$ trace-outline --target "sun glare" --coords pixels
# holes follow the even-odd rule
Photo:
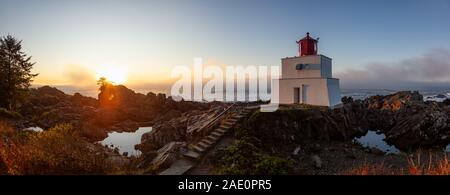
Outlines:
[[[102,77],[104,77],[108,80],[115,83],[116,84],[124,84],[127,80],[127,70],[123,67],[125,66],[113,65],[103,65],[97,70],[96,71],[96,78],[98,79]]]

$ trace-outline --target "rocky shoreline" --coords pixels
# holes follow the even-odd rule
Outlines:
[[[93,142],[102,140],[106,137],[108,132],[115,131],[120,132],[124,131],[131,132],[137,130],[141,125],[151,126],[179,117],[188,112],[208,110],[214,104],[209,104],[183,101],[177,102],[163,94],[155,94],[151,92],[145,95],[135,92],[123,86],[119,85],[110,87],[108,92],[100,93],[98,99],[84,96],[78,93],[71,95],[66,94],[55,88],[46,86],[35,89],[31,89],[25,102],[19,108],[17,112],[20,117],[15,118],[9,116],[1,117],[3,121],[7,121],[12,126],[18,129],[22,129],[30,127],[39,127],[43,129],[48,129],[58,124],[65,123],[70,124],[79,131],[86,137]]]
[[[399,167],[405,165],[407,154],[391,154],[386,156],[384,152],[375,148],[366,148],[354,142],[355,138],[366,135],[370,129],[386,135],[386,142],[407,153],[412,153],[418,150],[432,150],[442,154],[441,150],[450,143],[450,109],[447,104],[435,102],[424,102],[422,96],[417,92],[400,92],[385,96],[375,96],[362,100],[353,100],[347,97],[343,97],[344,104],[336,108],[331,108],[302,105],[284,105],[278,111],[270,113],[262,113],[257,111],[243,121],[235,129],[234,134],[229,137],[235,141],[219,148],[212,149],[213,155],[206,156],[203,161],[211,163],[198,165],[212,168],[207,174],[213,174],[218,172],[210,171],[219,169],[221,160],[228,158],[223,156],[223,152],[234,147],[232,143],[243,142],[246,147],[237,149],[244,151],[248,150],[253,152],[241,155],[248,157],[266,155],[284,159],[291,159],[295,157],[303,163],[310,164],[311,159],[315,159],[307,173],[320,174],[337,174],[336,170],[320,171],[315,169],[317,162],[325,156],[327,161],[335,161],[343,166],[348,164],[347,159],[354,164],[361,164],[363,160],[369,158],[379,163],[388,157],[392,163],[390,167]],[[164,159],[152,160],[155,162],[169,164],[179,152],[179,147],[174,150],[164,150],[165,154],[172,156],[171,160]],[[191,143],[188,139],[173,139],[178,143],[185,147]],[[143,143],[153,143],[155,139],[148,140],[143,137]],[[234,163],[222,165],[229,168],[237,165]],[[158,151],[154,150],[153,156],[158,156]],[[167,126],[175,126],[167,122]],[[169,145],[174,143],[166,140]],[[337,159],[332,156],[342,156]],[[294,167],[299,168],[299,163]],[[319,152],[322,158],[317,155]],[[160,169],[165,167],[156,167]]]
[[[276,112],[268,113],[254,112],[236,125],[224,143],[212,149],[194,169],[193,173],[207,166],[209,171],[197,173],[218,174],[233,174],[234,169],[241,169],[238,162],[234,162],[235,154],[227,154],[228,150],[238,148],[237,152],[248,151],[242,155],[255,160],[261,174],[271,170],[263,169],[259,162],[283,164],[279,170],[286,168],[288,174],[332,174],[341,173],[350,162],[360,164],[365,159],[372,159],[375,163],[388,156],[396,167],[404,165],[404,154],[385,155],[383,151],[372,148],[366,148],[354,142],[355,138],[363,136],[370,130],[385,134],[385,142],[405,152],[413,152],[419,149],[432,149],[439,152],[450,143],[450,109],[448,101],[439,102],[423,101],[423,96],[417,92],[399,92],[385,96],[374,96],[361,100],[354,100],[350,97],[342,98],[343,104],[334,108],[300,105],[284,105]],[[170,165],[194,143],[211,131],[201,125],[208,124],[229,107],[230,103],[211,102],[206,103],[183,101],[178,102],[162,94],[149,93],[145,95],[137,93],[123,86],[111,86],[100,93],[97,99],[83,96],[79,93],[68,95],[57,89],[47,86],[31,90],[26,100],[15,115],[0,116],[5,121],[17,129],[36,126],[46,129],[62,123],[69,124],[92,143],[105,139],[109,131],[133,131],[143,126],[153,126],[153,131],[144,134],[136,148],[143,153],[140,157],[128,158],[118,157],[116,151],[106,148],[106,152],[123,164],[124,160],[143,173],[157,173]],[[236,103],[233,108],[240,109],[248,105],[244,103]],[[342,165],[339,170],[331,168],[332,163]],[[263,104],[257,101],[254,105]]]

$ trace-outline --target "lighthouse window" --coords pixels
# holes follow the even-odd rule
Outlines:
[[[296,66],[296,70],[301,70],[305,68],[306,66],[306,64],[297,64]]]

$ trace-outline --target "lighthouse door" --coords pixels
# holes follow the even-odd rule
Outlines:
[[[302,85],[301,99],[301,103],[306,104],[307,104],[307,97],[308,85]]]
[[[299,104],[300,102],[300,88],[294,88],[294,104]]]

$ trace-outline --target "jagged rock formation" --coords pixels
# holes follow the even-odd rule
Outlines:
[[[444,100],[443,103],[448,106],[450,105],[450,98],[449,100],[448,98]]]
[[[76,127],[81,127],[82,123],[96,114],[96,110],[97,100],[93,98],[83,96],[79,94],[72,95],[68,95],[57,89],[47,86],[30,90],[29,97],[26,101],[20,108],[20,113],[25,117],[24,121],[26,126],[39,126],[45,129],[52,127],[59,123],[70,123]]]
[[[395,125],[389,129],[381,129],[381,131],[385,133],[387,142],[396,146],[397,148],[405,150],[414,149],[420,147],[424,148],[429,147],[444,147],[450,143],[450,109],[449,109],[436,103],[427,104],[421,104],[413,105],[404,109],[402,109],[394,113]]]
[[[440,103],[434,102],[423,102],[423,96],[416,92],[400,92],[386,96],[377,96],[366,99],[363,103],[370,111],[375,113],[375,117],[386,119],[371,124],[370,127],[373,129],[382,131],[386,136],[387,143],[394,145],[398,148],[404,150],[412,150],[420,147],[424,148],[429,147],[442,147],[450,143],[450,109],[446,106]]]
[[[382,110],[397,111],[408,106],[415,104],[422,104],[423,102],[423,96],[416,91],[412,92],[406,91],[402,91],[390,95],[382,96],[379,95],[370,97],[364,100],[363,104],[367,105],[368,110],[369,109],[377,109]]]
[[[152,131],[144,134],[141,139],[141,143],[135,147],[144,153],[147,153],[158,149],[171,142],[176,141],[186,141],[187,117],[179,117],[181,118],[176,118],[161,124],[158,124],[152,127]]]
[[[212,104],[210,109],[206,110],[194,110],[190,112],[187,112],[179,117],[170,120],[162,123],[156,124],[152,127],[153,129],[152,131],[144,134],[141,139],[141,143],[136,147],[143,152],[146,153],[153,150],[156,150],[171,142],[176,141],[190,141],[195,140],[196,137],[201,136],[208,132],[201,132],[203,126],[213,120],[220,112],[224,110],[224,104]]]
[[[443,104],[432,102],[423,102],[423,97],[417,92],[399,92],[394,94],[385,96],[375,96],[362,100],[354,101],[347,97],[345,103],[341,108],[329,109],[319,107],[315,108],[300,109],[296,108],[283,108],[276,112],[270,113],[257,113],[248,120],[248,128],[253,131],[256,136],[264,141],[267,145],[280,143],[299,142],[305,142],[313,140],[332,141],[349,141],[355,138],[366,134],[368,130],[377,130],[385,133],[387,142],[394,145],[401,150],[413,150],[420,147],[442,147],[450,143],[450,109]]]
[[[156,172],[165,168],[167,168],[174,162],[175,162],[180,154],[180,150],[186,150],[187,146],[185,142],[170,142],[155,152],[155,156],[150,163],[151,166],[154,172],[155,171]]]
[[[69,95],[53,87],[46,86],[30,90],[29,95],[19,109],[19,113],[24,117],[15,121],[15,126],[19,129],[32,126],[38,126],[44,129],[49,128],[61,123],[69,123],[81,132],[86,137],[93,141],[98,141],[104,139],[107,135],[107,131],[134,131],[140,126],[151,126],[162,121],[168,121],[174,118],[178,118],[184,113],[199,110],[209,110],[210,104],[196,102],[176,101],[164,94],[159,94],[149,93],[145,95],[133,91],[121,85],[108,85],[108,87],[99,94],[99,100],[76,93],[73,95]]]
[[[314,148],[321,149],[321,147],[312,147],[319,143],[336,142],[348,143],[357,137],[367,134],[368,130],[377,130],[385,133],[387,142],[404,151],[413,150],[419,147],[440,147],[450,143],[450,122],[448,118],[450,114],[450,109],[442,103],[422,102],[423,96],[416,92],[399,92],[391,95],[370,97],[364,100],[354,100],[350,98],[346,98],[342,107],[332,109],[305,105],[281,107],[278,111],[270,113],[253,112],[238,128],[246,128],[244,132],[236,129],[236,134],[241,138],[250,142],[264,151],[270,151],[275,154],[291,151],[293,146],[312,146],[308,149],[314,150]],[[163,148],[170,148],[174,143],[183,142],[195,149],[195,137],[201,137],[205,135],[196,131],[202,123],[211,119],[214,114],[220,113],[221,107],[207,111],[190,113],[155,126],[154,131],[143,135],[142,142],[138,147],[143,153],[142,159],[149,165],[158,165],[157,167],[167,167],[159,165],[172,162],[176,155],[172,153],[165,155],[160,155]],[[171,167],[187,167],[186,163]],[[315,164],[320,167],[319,163],[314,160]],[[245,136],[240,133],[245,132]],[[202,140],[204,146],[206,142]]]

